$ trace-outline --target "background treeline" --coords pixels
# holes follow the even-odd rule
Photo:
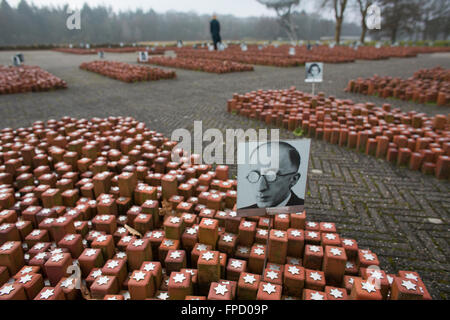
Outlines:
[[[6,0],[0,0],[0,46],[22,45],[82,43],[100,44],[121,42],[128,43],[140,41],[210,40],[209,27],[210,16],[197,14],[192,12],[187,13],[171,11],[164,13],[157,13],[153,10],[145,11],[140,10],[116,13],[109,7],[100,6],[94,7],[85,4],[81,11],[81,30],[68,30],[66,26],[67,14],[67,5],[58,7],[37,7],[22,0],[16,8],[10,6]],[[259,39],[274,40],[287,37],[275,17],[258,17],[240,18],[229,15],[220,15],[219,19],[222,26],[222,38],[232,40],[242,40]],[[307,13],[303,11],[294,13],[295,22],[299,27],[299,38],[307,40],[317,40],[325,36],[334,36],[334,21],[321,18],[318,14]],[[360,25],[346,23],[343,27],[343,36],[358,36],[360,32]]]

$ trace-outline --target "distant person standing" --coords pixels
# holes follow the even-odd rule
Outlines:
[[[221,43],[220,28],[220,24],[218,20],[216,15],[213,15],[213,18],[210,23],[210,30],[214,44],[214,49],[217,50],[217,44],[220,43]]]

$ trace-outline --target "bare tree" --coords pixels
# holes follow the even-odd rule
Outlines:
[[[357,1],[361,15],[361,26],[362,30],[360,40],[360,42],[364,44],[365,43],[365,39],[368,28],[366,20],[368,12],[369,7],[374,3],[374,0],[357,0]]]
[[[447,23],[448,26],[448,19],[450,12],[450,2],[447,0],[429,0],[422,3],[421,2],[420,19],[422,38],[423,41],[428,39],[435,40],[440,36],[438,35],[443,35],[445,40],[446,36],[443,27]],[[448,29],[446,33],[448,36]]]
[[[344,17],[344,13],[346,9],[349,2],[349,0],[322,0],[322,7],[332,7],[334,11],[336,23],[335,30],[335,41],[338,45],[340,42],[341,33]]]
[[[297,28],[292,18],[292,14],[296,6],[300,5],[300,0],[256,0],[260,3],[264,5],[268,8],[275,10],[279,18],[279,22],[281,26],[285,31],[291,41],[296,41],[298,36],[297,33]]]

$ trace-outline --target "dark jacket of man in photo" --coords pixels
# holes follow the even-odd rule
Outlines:
[[[217,44],[221,42],[220,29],[220,24],[216,16],[213,16],[213,18],[210,23],[210,30],[212,37],[213,43],[214,41],[214,47],[216,51],[217,49]]]

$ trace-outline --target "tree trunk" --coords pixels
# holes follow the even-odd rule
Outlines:
[[[392,28],[391,35],[391,43],[395,43],[396,42],[397,34],[397,28]]]
[[[336,24],[335,37],[335,41],[338,46],[340,43],[341,32],[342,20],[344,19],[340,18],[336,20]]]
[[[365,39],[367,31],[367,26],[365,22],[365,15],[362,19],[362,31],[360,41],[363,45],[365,43]]]

